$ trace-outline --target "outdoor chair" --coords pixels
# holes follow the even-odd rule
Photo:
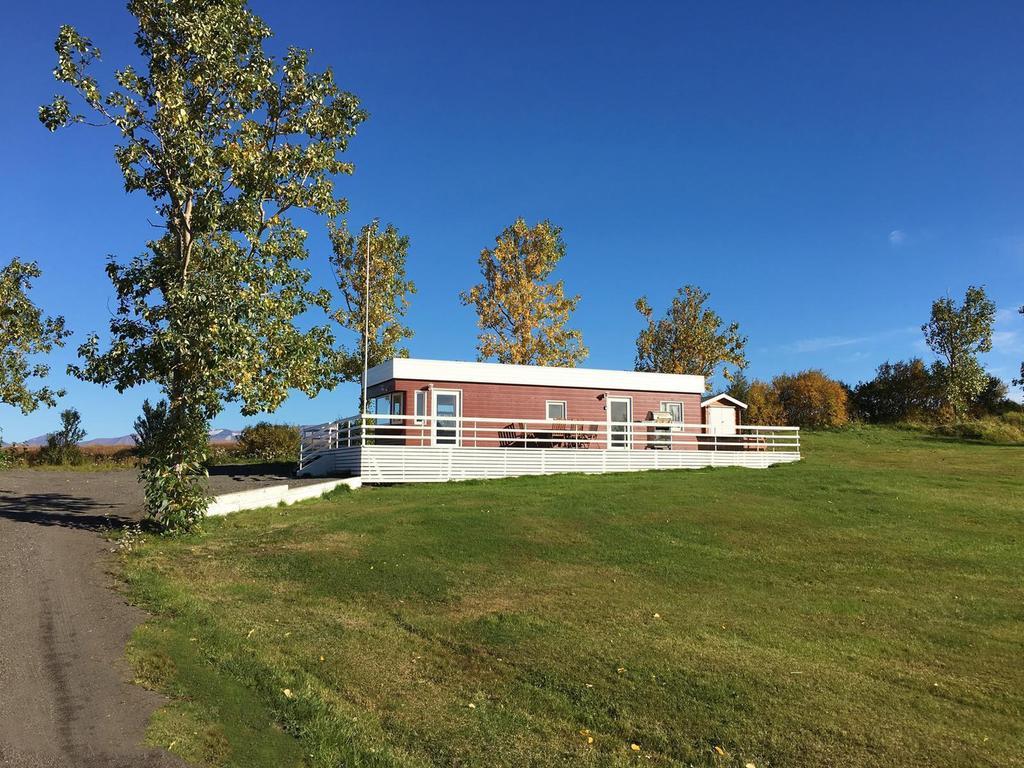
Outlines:
[[[523,430],[523,425],[514,423],[507,425],[499,431],[499,446],[505,448],[519,448],[526,447],[526,443],[525,434]]]

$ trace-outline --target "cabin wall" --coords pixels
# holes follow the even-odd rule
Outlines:
[[[650,392],[524,385],[404,380],[400,379],[383,382],[368,389],[369,398],[394,391],[404,393],[406,414],[413,414],[415,391],[428,388],[462,390],[462,416],[469,418],[507,418],[511,420],[540,420],[546,418],[546,402],[550,400],[567,402],[567,420],[602,423],[606,421],[605,400],[599,396],[628,397],[632,399],[633,421],[644,421],[649,411],[658,411],[662,401],[683,402],[684,422],[691,424],[702,423],[701,395],[675,392]]]

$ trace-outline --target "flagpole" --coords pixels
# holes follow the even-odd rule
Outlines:
[[[367,228],[365,276],[364,309],[363,359],[362,392],[362,398],[361,409],[364,414],[368,410],[367,394],[368,351],[370,286],[370,241],[372,228]]]

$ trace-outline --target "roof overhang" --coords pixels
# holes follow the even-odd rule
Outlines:
[[[392,379],[402,379],[426,381],[482,383],[595,389],[599,390],[642,391],[700,394],[704,392],[704,377],[697,375],[670,374],[581,368],[575,368],[402,358],[393,358],[370,369],[367,375],[367,386],[373,386]]]
[[[701,408],[716,404],[726,404],[726,403],[745,409],[749,406],[746,404],[731,396],[726,393],[722,393],[701,402]]]

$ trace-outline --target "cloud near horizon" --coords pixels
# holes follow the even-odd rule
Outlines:
[[[799,340],[786,345],[782,348],[784,352],[791,354],[806,354],[820,352],[844,347],[855,346],[882,341],[893,337],[920,332],[918,326],[897,328],[885,330],[870,334],[855,336],[834,336],[816,337]]]

